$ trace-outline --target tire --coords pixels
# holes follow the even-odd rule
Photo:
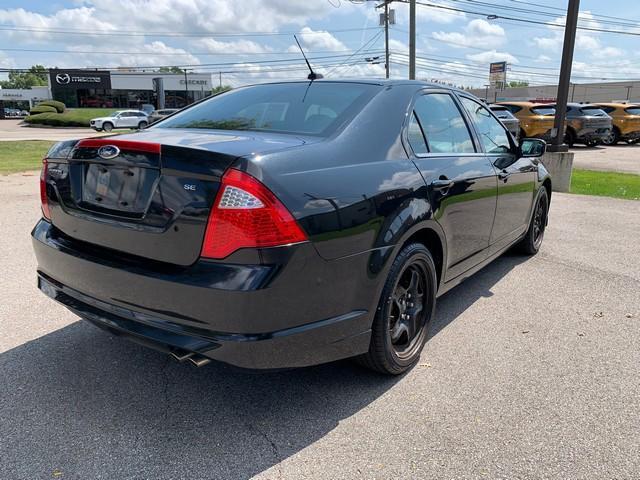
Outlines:
[[[602,140],[603,145],[615,145],[619,142],[620,138],[620,133],[617,127],[614,127],[608,137]]]
[[[138,129],[144,129],[146,126],[147,128],[148,122],[144,121],[140,121],[138,125]]]
[[[549,206],[549,197],[546,189],[543,185],[539,190],[531,219],[526,235],[517,245],[517,249],[524,254],[529,255],[534,255],[538,253],[542,243],[547,223]]]
[[[95,131],[100,132],[104,130],[101,128],[96,128]]]
[[[110,132],[113,130],[114,126],[113,124],[109,122],[105,122],[104,124],[103,122],[102,129],[106,132]]]
[[[565,135],[564,141],[569,147],[573,147],[576,142],[576,135],[574,131],[570,129],[567,129]]]
[[[420,243],[412,243],[402,249],[392,264],[380,298],[373,324],[369,351],[357,359],[360,364],[378,372],[390,375],[400,375],[417,363],[427,338],[428,328],[434,315],[436,302],[437,282],[436,268],[432,257],[428,249]]]

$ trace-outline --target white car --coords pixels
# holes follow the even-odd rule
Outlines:
[[[90,127],[97,131],[104,131],[109,132],[114,129],[121,128],[140,129],[145,128],[149,123],[148,115],[144,112],[139,110],[122,110],[114,112],[111,116],[92,119],[90,122]]]

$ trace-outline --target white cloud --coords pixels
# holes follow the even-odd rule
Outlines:
[[[621,49],[612,46],[608,46],[599,49],[593,52],[593,56],[596,58],[610,58],[621,57],[625,55],[625,51]]]
[[[504,29],[499,25],[490,23],[483,19],[474,19],[468,23],[462,32],[434,32],[432,35],[434,39],[449,43],[458,47],[467,47],[471,46],[489,48],[495,48],[504,44],[506,40],[506,35]]]
[[[340,51],[347,50],[347,47],[330,33],[322,30],[315,31],[309,27],[303,27],[300,31],[298,38],[302,46],[312,51]],[[289,51],[299,51],[297,45],[293,45],[289,47]]]
[[[226,53],[249,54],[253,54],[271,52],[273,49],[264,45],[249,40],[225,41],[219,41],[212,38],[202,38],[192,42],[192,46],[209,53]]]
[[[518,59],[514,56],[506,52],[500,52],[495,50],[486,51],[474,54],[469,54],[465,57],[469,59],[476,62],[485,63],[498,62],[505,61],[509,63],[515,64],[519,63]]]

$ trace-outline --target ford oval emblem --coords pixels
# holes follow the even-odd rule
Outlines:
[[[112,159],[116,157],[120,154],[120,150],[117,146],[113,145],[104,145],[99,148],[97,153],[100,158],[107,160]]]

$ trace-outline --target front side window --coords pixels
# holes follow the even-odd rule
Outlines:
[[[625,112],[630,115],[640,115],[640,107],[630,107],[625,109]]]
[[[266,84],[240,88],[221,94],[176,114],[165,120],[154,128],[190,128],[265,131],[326,136],[353,118],[373,96],[383,88],[379,85],[343,82],[301,82],[296,83]]]
[[[475,148],[467,125],[461,113],[450,94],[443,93],[434,93],[420,96],[413,107],[422,128],[430,153],[475,153]]]
[[[500,121],[493,116],[488,109],[479,103],[466,97],[460,97],[462,103],[475,125],[482,144],[486,153],[507,153],[511,151],[511,146],[508,133]]]

